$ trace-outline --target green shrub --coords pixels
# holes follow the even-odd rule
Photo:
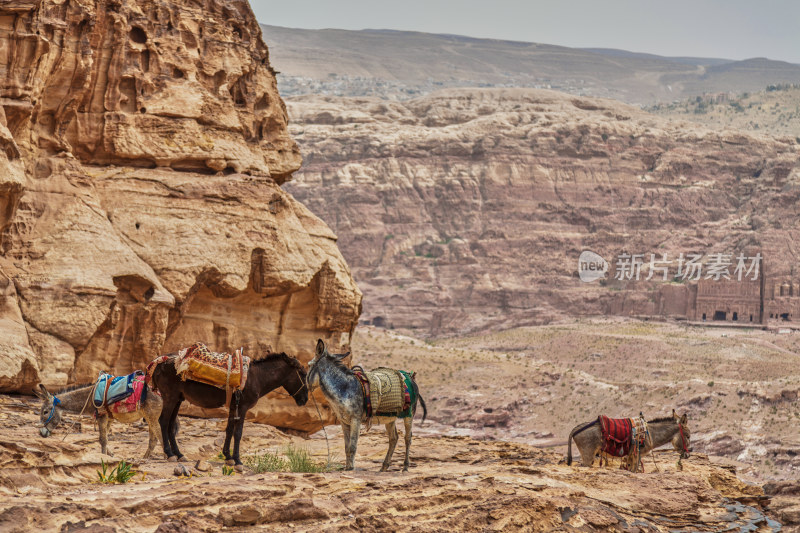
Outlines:
[[[132,469],[132,465],[123,460],[112,469],[108,471],[109,464],[105,463],[101,458],[102,471],[97,471],[100,483],[112,484],[119,483],[126,483],[138,473]]]
[[[271,472],[319,473],[344,469],[342,465],[331,459],[324,463],[318,463],[314,461],[307,449],[296,447],[290,443],[283,451],[283,457],[277,451],[271,452],[267,452],[261,455],[252,456],[245,458],[245,465],[256,473]]]
[[[285,454],[288,460],[289,467],[289,471],[294,472],[301,472],[316,473],[325,471],[325,466],[315,463],[311,457],[307,449],[303,448],[298,448],[290,444],[286,447]]]
[[[286,460],[278,455],[277,452],[267,452],[261,455],[252,456],[245,458],[245,465],[256,473],[271,472],[281,472],[286,471],[288,464]]]

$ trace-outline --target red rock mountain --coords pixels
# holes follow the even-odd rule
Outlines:
[[[592,250],[610,262],[612,279],[619,253],[667,255],[674,262],[683,253],[763,254],[767,273],[774,278],[791,275],[798,258],[794,243],[798,235],[797,202],[800,197],[800,147],[795,139],[708,129],[686,122],[672,122],[612,100],[576,97],[551,91],[520,89],[452,89],[401,103],[368,98],[298,97],[289,100],[290,131],[300,144],[305,162],[288,189],[331,226],[365,296],[364,320],[373,324],[412,329],[419,334],[436,336],[547,322],[560,316],[594,314],[686,316],[690,292],[686,284],[622,281],[583,283],[578,279],[578,258],[583,250]]]
[[[122,374],[144,366],[154,357],[200,340],[221,351],[242,347],[254,358],[268,350],[285,351],[307,361],[319,336],[346,346],[359,315],[361,295],[328,227],[280,187],[302,162],[297,146],[287,133],[287,118],[260,29],[247,3],[236,0],[175,1],[171,2],[96,0],[81,2],[14,0],[0,3],[0,212],[3,296],[0,317],[0,391],[27,391],[39,381],[51,386],[93,380],[100,369]],[[256,408],[256,417],[276,425],[308,430],[320,426],[316,413],[291,407],[295,404],[281,389],[267,408]]]

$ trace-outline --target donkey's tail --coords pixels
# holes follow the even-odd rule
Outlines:
[[[576,426],[571,432],[568,438],[568,445],[567,464],[569,467],[572,463],[572,443],[573,439],[576,435],[598,423],[596,419],[590,423],[584,425]]]
[[[427,408],[424,400],[419,391],[418,385],[412,377],[411,382],[414,388],[415,395],[417,399],[421,405],[423,409],[423,417],[422,422],[424,422],[427,416]],[[416,402],[414,406],[414,411],[416,411]]]

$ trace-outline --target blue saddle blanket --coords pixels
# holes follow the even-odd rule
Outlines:
[[[142,371],[138,370],[126,376],[113,376],[107,373],[102,373],[98,379],[93,398],[93,404],[95,408],[100,408],[117,402],[123,400],[133,394],[134,390],[133,382],[137,375],[143,375]]]

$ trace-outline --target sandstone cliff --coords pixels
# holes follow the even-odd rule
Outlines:
[[[168,2],[101,0],[14,0],[0,2],[0,165],[3,295],[0,323],[4,339],[0,347],[0,391],[27,391],[40,380],[50,386],[92,380],[100,369],[122,374],[145,366],[152,358],[200,339],[219,351],[240,347],[256,358],[266,350],[285,351],[308,361],[317,336],[345,345],[358,318],[361,298],[329,228],[279,187],[300,165],[299,149],[287,132],[287,117],[261,33],[247,2],[239,0],[174,1]],[[293,408],[294,402],[282,390],[255,409],[257,419],[306,431],[320,426],[315,412]]]
[[[402,103],[365,98],[299,97],[289,100],[290,130],[301,145],[306,163],[287,188],[331,226],[340,238],[340,246],[366,296],[364,320],[377,325],[410,328],[422,335],[440,335],[547,322],[561,316],[600,314],[685,316],[689,290],[685,284],[633,282],[581,283],[577,276],[578,257],[583,249],[595,250],[613,266],[618,253],[667,254],[674,260],[682,253],[750,253],[761,249],[770,275],[789,274],[798,257],[792,243],[798,236],[795,208],[800,192],[800,148],[794,139],[705,129],[695,124],[667,121],[615,101],[577,97],[550,91],[518,89],[490,90],[449,90]]]

